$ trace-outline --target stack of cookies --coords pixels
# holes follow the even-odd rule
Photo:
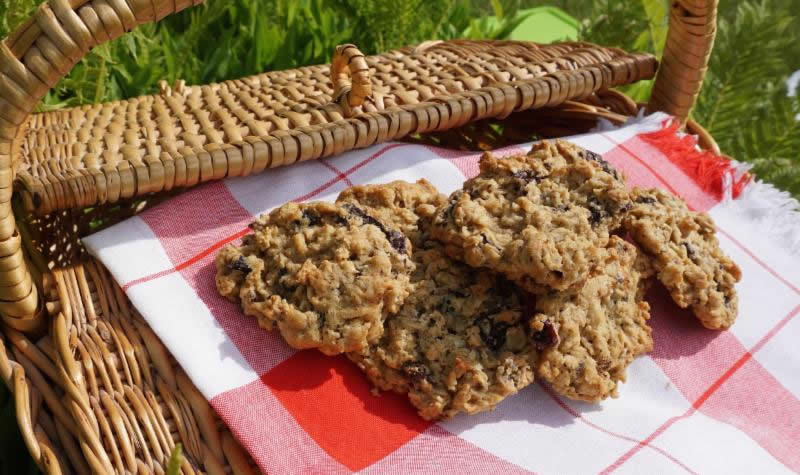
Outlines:
[[[664,284],[679,307],[690,307],[705,327],[724,330],[735,321],[738,305],[734,284],[742,277],[737,266],[720,251],[709,216],[690,211],[682,200],[660,190],[626,189],[623,177],[598,155],[563,141],[547,141],[536,144],[527,155],[499,158],[487,153],[480,160],[480,174],[464,183],[463,188],[446,197],[425,180],[351,187],[340,194],[336,202],[289,203],[254,221],[241,246],[226,246],[217,257],[217,288],[222,295],[237,302],[267,330],[277,329],[294,348],[316,348],[328,355],[344,353],[361,368],[377,388],[405,393],[424,419],[439,419],[486,410],[541,377],[557,392],[576,399],[593,402],[615,395],[633,358],[652,349],[652,331],[648,325],[649,305],[643,298],[652,275]]]

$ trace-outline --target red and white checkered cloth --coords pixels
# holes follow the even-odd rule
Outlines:
[[[800,471],[800,261],[800,221],[797,202],[768,185],[750,180],[741,166],[695,149],[693,138],[679,135],[667,116],[658,113],[622,127],[570,139],[598,153],[627,174],[630,184],[665,188],[685,198],[692,208],[709,212],[717,224],[721,246],[743,268],[740,317],[729,332],[705,330],[690,313],[675,306],[659,285],[650,293],[655,349],[632,364],[619,398],[592,405],[565,399],[542,384],[535,384],[501,403],[495,411],[436,423],[421,420],[403,396],[392,394],[372,395],[366,378],[344,357],[327,357],[315,351],[294,351],[276,334],[261,330],[254,319],[216,293],[213,260],[222,245],[238,242],[255,216],[291,200],[332,200],[349,185],[426,178],[447,194],[477,172],[478,155],[396,143],[379,145],[328,159],[302,163],[253,176],[203,185],[126,221],[85,239],[86,247],[106,265],[126,294],[263,470],[274,473],[400,473],[529,472],[552,473],[780,473]],[[528,151],[526,144],[501,152]]]

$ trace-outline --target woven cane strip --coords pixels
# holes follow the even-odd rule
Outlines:
[[[702,84],[716,32],[716,16],[717,0],[695,1],[681,0],[673,3],[670,16],[670,27],[668,31],[662,63],[654,85],[652,97],[647,108],[652,111],[662,110],[685,120],[694,104]]]

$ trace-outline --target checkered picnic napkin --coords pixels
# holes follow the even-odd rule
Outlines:
[[[366,379],[346,358],[290,349],[277,334],[261,330],[254,319],[216,293],[214,256],[223,245],[238,242],[255,216],[291,200],[332,200],[349,185],[426,178],[447,194],[477,173],[478,155],[398,143],[383,144],[324,160],[306,162],[249,177],[206,184],[84,240],[89,250],[105,264],[126,294],[264,472],[276,473],[416,472],[421,473],[579,473],[602,472],[645,473],[780,473],[800,470],[800,285],[800,220],[797,202],[768,185],[751,180],[740,165],[697,150],[692,137],[679,135],[667,116],[657,113],[620,128],[570,138],[577,144],[594,151],[625,172],[631,184],[665,188],[685,198],[693,209],[709,212],[717,224],[721,247],[743,268],[743,278],[738,287],[741,305],[739,319],[729,332],[705,330],[690,313],[675,306],[660,285],[650,292],[655,349],[632,364],[618,398],[595,405],[568,400],[544,384],[535,384],[501,403],[495,411],[434,423],[421,420],[404,397],[389,393],[373,396]],[[528,144],[499,152],[527,151]]]

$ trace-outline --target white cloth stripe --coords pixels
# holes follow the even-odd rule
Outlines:
[[[788,474],[793,472],[774,458],[760,446],[736,428],[708,417],[698,411],[689,417],[675,422],[658,438],[658,442],[670,448],[670,452],[699,473]]]
[[[145,277],[158,272],[167,271],[173,268],[173,264],[159,241],[149,226],[138,216],[133,217],[99,232],[83,238],[82,241],[88,251],[102,262],[115,262],[112,266],[108,267],[118,284],[122,286],[137,279]]]
[[[127,292],[132,303],[146,319],[149,325],[175,357],[200,391],[209,400],[221,393],[244,385],[258,378],[258,374],[254,371],[208,309],[190,287],[180,273],[173,273],[166,276],[134,286]]]

